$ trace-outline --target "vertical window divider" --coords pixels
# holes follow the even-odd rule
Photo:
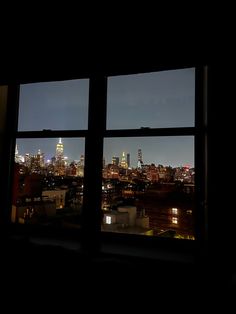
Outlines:
[[[103,138],[106,127],[106,108],[107,86],[107,78],[101,75],[90,77],[89,99],[88,133],[85,142],[85,159],[84,182],[84,192],[82,220],[82,248],[87,251],[92,252],[96,251],[100,248],[101,220],[102,215],[101,208],[101,197],[102,175],[103,144]]]

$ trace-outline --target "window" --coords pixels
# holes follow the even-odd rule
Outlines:
[[[104,160],[103,175],[102,206],[104,213],[115,210],[119,213],[123,205],[134,206],[136,212],[131,214],[127,209],[128,214],[135,216],[132,226],[128,224],[125,229],[122,224],[117,222],[113,224],[114,232],[118,232],[140,234],[144,234],[157,236],[165,230],[173,230],[179,236],[194,239],[194,216],[186,214],[188,210],[195,211],[195,191],[194,142],[194,136],[143,136],[141,137],[110,137],[104,139]],[[174,229],[171,219],[172,215],[177,213],[177,205],[179,209],[179,224]],[[111,228],[107,229],[107,226],[102,224],[102,231],[111,231]],[[116,156],[116,163],[112,163],[114,159],[113,155]],[[187,189],[191,190],[187,194]]]
[[[156,128],[179,127],[190,127],[194,126],[195,92],[195,68],[146,73],[121,76],[109,77],[108,82],[107,107],[107,129],[137,129],[143,127]]]
[[[106,216],[106,224],[111,224],[111,216]]]
[[[87,129],[88,117],[88,97],[89,79],[82,79],[80,80],[72,80],[56,82],[46,82],[27,84],[22,84],[20,87],[19,110],[18,131],[42,131],[43,129],[60,130],[83,130]]]
[[[173,214],[177,215],[178,213],[178,209],[176,208],[172,208],[172,214]],[[188,211],[187,210],[187,212],[188,212]]]
[[[172,217],[172,223],[174,224],[178,224],[178,218],[176,217]]]
[[[197,89],[197,72],[195,68],[181,69],[128,75],[112,76],[108,78],[106,132],[105,130],[103,157],[103,172],[102,209],[104,213],[115,212],[118,218],[121,210],[127,212],[132,222],[125,225],[117,220],[109,228],[102,222],[102,231],[117,232],[127,234],[155,236],[166,236],[181,239],[195,239],[196,235],[198,210],[196,190],[195,191],[196,175],[202,170],[196,168],[195,159],[198,154],[198,140],[197,127],[199,123]]]
[[[49,228],[53,227],[62,230],[78,230],[82,227],[85,245],[95,245],[101,242],[101,238],[125,236],[136,240],[170,238],[193,240],[204,237],[205,223],[204,217],[206,194],[206,142],[204,89],[205,69],[200,67],[187,68],[159,71],[153,68],[153,72],[124,75],[120,73],[100,73],[84,79],[53,82],[22,84],[19,91],[19,110],[16,114],[18,121],[16,128],[16,134],[12,134],[15,164],[11,208],[11,221],[22,226],[26,224]]]
[[[85,159],[85,134],[82,130],[88,130],[88,111],[89,79],[64,81],[24,84],[20,86],[18,129],[14,157],[15,161],[12,208],[11,220],[16,223],[46,226],[58,228],[80,228],[83,202],[84,169]]]

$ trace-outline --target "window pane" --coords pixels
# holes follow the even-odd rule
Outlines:
[[[194,205],[195,187],[194,179],[195,175],[194,160],[194,136],[172,136],[174,137],[106,138],[104,141],[104,163],[103,172],[102,203],[103,215],[102,230],[116,232],[149,235],[190,239],[194,239],[194,227],[193,214],[195,209]]]
[[[18,127],[18,131],[37,131],[45,129],[62,130],[87,129],[88,117],[88,101],[89,79],[82,79],[80,80],[75,80],[26,84],[20,86],[19,114]]]
[[[110,77],[108,80],[107,118],[107,129],[128,129],[146,127],[155,128],[178,127],[189,127],[194,126],[195,83],[195,68],[189,68],[187,69],[175,70],[123,76]]]
[[[51,138],[49,139],[18,139],[15,152],[15,162],[13,192],[12,207],[12,222],[36,224],[63,227],[78,228],[80,225],[83,200],[84,155],[84,139],[76,138],[71,138],[59,139]]]

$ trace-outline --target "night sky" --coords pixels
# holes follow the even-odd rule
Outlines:
[[[128,129],[144,127],[185,127],[194,126],[195,72],[194,68],[133,75],[112,77],[108,78],[107,115],[107,129]],[[89,80],[85,79],[76,80],[27,84],[21,85],[18,128],[19,131],[33,131],[45,129],[60,130],[74,130],[79,129],[83,130],[87,128],[88,114],[88,102]],[[104,146],[104,156],[107,163],[111,162],[112,156],[121,157],[123,151],[131,154],[131,165],[135,167],[137,163],[137,150],[142,148],[143,161],[146,165],[151,163],[175,166],[187,165],[194,166],[194,141],[192,136],[179,136],[177,137],[121,138],[105,139]],[[36,154],[39,148],[45,154],[46,160],[55,155],[58,138],[53,139],[17,139],[19,154],[23,155],[27,153]],[[78,160],[84,152],[84,139],[71,139],[66,138],[62,139],[64,146],[64,155],[71,160]]]

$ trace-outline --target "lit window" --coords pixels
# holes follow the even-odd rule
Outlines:
[[[111,216],[106,216],[106,224],[111,224]]]
[[[178,224],[178,218],[176,217],[172,217],[172,223],[174,224]]]
[[[178,209],[176,208],[172,208],[172,214],[177,215],[178,213]]]

